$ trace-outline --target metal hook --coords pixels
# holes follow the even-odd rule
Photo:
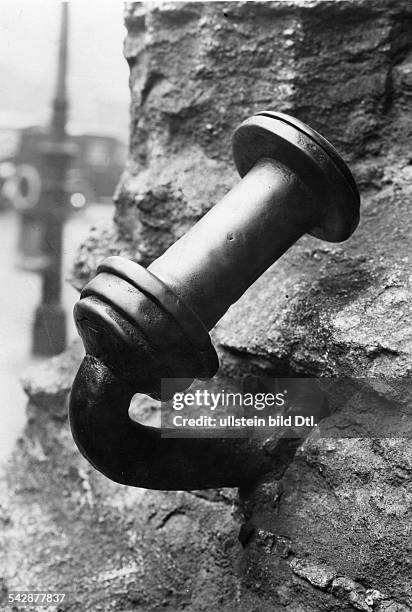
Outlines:
[[[110,257],[100,266],[95,277],[85,288],[75,308],[75,319],[87,353],[73,384],[70,402],[70,422],[74,438],[83,455],[99,470],[111,479],[123,484],[162,489],[194,489],[244,485],[270,471],[282,472],[292,458],[299,440],[280,438],[269,456],[260,439],[174,439],[161,437],[161,430],[134,423],[127,414],[132,396],[140,392],[160,399],[162,378],[185,379],[184,389],[196,378],[210,378],[218,370],[218,360],[208,332],[245,290],[305,232],[330,241],[340,241],[349,237],[359,221],[359,195],[352,175],[334,148],[321,136],[304,124],[287,115],[266,112],[254,116],[239,126],[233,137],[234,159],[243,179],[187,233],[146,269],[121,257]]]

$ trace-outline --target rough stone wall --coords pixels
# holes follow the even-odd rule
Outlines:
[[[238,180],[231,160],[230,135],[236,124],[256,111],[270,109],[287,112],[305,120],[331,140],[350,164],[362,192],[362,221],[354,236],[342,245],[331,245],[306,236],[274,266],[233,306],[214,332],[224,374],[239,369],[274,375],[286,374],[366,377],[369,399],[361,414],[355,398],[326,423],[330,437],[309,436],[280,481],[269,477],[237,498],[234,491],[187,494],[140,492],[110,484],[88,467],[75,451],[64,424],[49,417],[60,413],[78,358],[69,358],[54,384],[36,373],[26,385],[42,427],[32,423],[16,463],[23,500],[30,512],[46,503],[29,491],[60,473],[59,485],[50,491],[69,491],[52,509],[53,525],[60,535],[61,567],[80,582],[86,609],[193,610],[213,609],[306,612],[327,610],[404,611],[412,609],[411,490],[412,455],[408,439],[367,437],[368,423],[378,418],[390,433],[394,419],[410,400],[405,382],[410,376],[412,339],[408,316],[411,300],[409,264],[411,176],[412,9],[405,0],[308,1],[304,2],[207,2],[128,4],[125,12],[128,34],[124,51],[131,70],[131,126],[130,161],[117,192],[115,222],[111,227],[95,231],[80,253],[73,270],[73,283],[80,289],[103,257],[116,251],[148,264],[213,205]],[[15,572],[8,575],[9,585],[23,577],[19,547],[28,520],[17,494],[12,498],[6,532],[13,554]],[[62,523],[70,525],[77,508],[91,537],[84,542],[78,534],[79,521],[60,532]],[[56,464],[50,436],[61,450],[68,476]],[[25,563],[30,569],[45,553],[39,543]],[[342,439],[342,418],[352,437]],[[143,402],[140,407],[150,414],[152,409]],[[86,570],[91,556],[94,571]]]
[[[407,3],[397,0],[315,1],[306,0],[291,2],[191,2],[128,3],[125,16],[128,31],[124,52],[131,69],[130,83],[131,93],[130,163],[116,197],[117,210],[114,227],[92,237],[76,264],[73,281],[79,289],[93,272],[95,260],[108,252],[121,251],[144,263],[149,263],[217,201],[238,180],[231,159],[230,135],[241,120],[262,109],[274,109],[290,113],[307,122],[331,140],[350,163],[361,186],[378,189],[390,183],[395,169],[404,167],[404,180],[409,181],[409,158],[398,159],[398,150],[394,151],[394,160],[386,157],[394,146],[403,144],[405,157],[411,120],[408,108],[411,92],[410,72],[411,18]]]

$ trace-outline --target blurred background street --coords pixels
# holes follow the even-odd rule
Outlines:
[[[19,380],[25,369],[32,363],[44,358],[31,355],[34,312],[40,301],[41,291],[41,278],[36,274],[25,271],[16,266],[16,250],[19,228],[17,215],[12,211],[0,212],[0,249],[1,255],[0,278],[0,320],[2,324],[0,328],[0,405],[1,415],[0,438],[0,464],[6,460],[14,446],[15,441],[25,422],[25,407],[27,399]],[[113,214],[113,206],[109,204],[89,204],[85,209],[70,218],[65,227],[63,269],[63,305],[67,314],[67,336],[68,342],[72,341],[77,335],[71,314],[74,304],[78,298],[78,294],[64,279],[77,248],[87,235],[90,228],[94,224],[110,218]]]
[[[18,380],[28,365],[48,356],[33,352],[33,330],[36,308],[46,299],[46,307],[63,307],[68,344],[76,335],[71,313],[78,293],[64,280],[76,250],[93,225],[111,217],[113,213],[111,198],[126,159],[129,112],[128,68],[122,54],[124,32],[122,3],[115,0],[74,0],[69,3],[68,22],[63,36],[62,3],[51,0],[28,2],[1,0],[0,34],[0,332],[0,465],[5,463],[25,422],[26,397]],[[61,299],[47,278],[48,270],[53,267],[61,274],[62,292]],[[71,150],[67,168],[58,167],[62,159],[45,152],[51,141],[56,151]],[[53,184],[55,168],[65,179],[59,187],[62,196]],[[59,245],[58,233],[63,233],[63,243]],[[47,346],[39,351],[47,352]]]

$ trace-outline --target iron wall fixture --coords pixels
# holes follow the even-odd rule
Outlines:
[[[346,240],[358,225],[360,200],[355,182],[348,168],[335,150],[324,138],[300,121],[280,113],[262,112],[243,122],[233,134],[234,159],[242,180],[189,231],[146,269],[124,258],[110,257],[98,268],[96,276],[85,287],[75,308],[75,321],[87,353],[73,384],[70,403],[70,423],[77,446],[94,467],[113,480],[123,484],[158,489],[196,489],[245,484],[269,471],[282,471],[293,457],[298,441],[282,438],[270,454],[263,451],[261,441],[247,439],[221,439],[163,438],[160,430],[132,422],[127,411],[134,393],[143,393],[159,399],[161,378],[185,378],[188,387],[193,378],[211,378],[218,369],[218,359],[208,333],[227,310],[263,272],[306,232],[325,240],[336,242]]]

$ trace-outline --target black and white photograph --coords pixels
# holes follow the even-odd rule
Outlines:
[[[0,0],[0,610],[19,612],[412,612],[412,266],[412,4],[406,0],[232,0],[228,1]]]

